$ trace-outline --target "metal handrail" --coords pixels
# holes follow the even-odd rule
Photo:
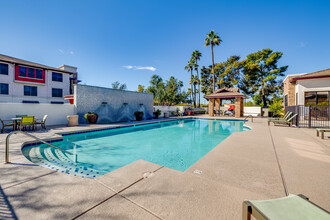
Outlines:
[[[244,118],[244,122],[243,125],[245,123],[247,118],[250,117],[251,117],[251,122],[253,122],[253,116],[251,115],[249,115]]]
[[[68,154],[72,155],[74,154],[67,151],[53,145],[35,136],[25,132],[21,131],[13,131],[9,133],[6,138],[5,161],[5,163],[9,163],[9,139],[12,134],[21,133],[25,135],[33,138],[47,145],[49,145],[49,146],[62,151]]]

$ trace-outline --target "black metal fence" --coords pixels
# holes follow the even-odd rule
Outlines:
[[[293,124],[297,126],[297,127],[314,128],[328,128],[330,127],[329,114],[330,116],[329,111],[330,109],[328,105],[299,105],[295,106],[287,106],[285,107],[286,113],[289,111],[293,113],[291,116],[295,114],[298,116],[293,119]]]

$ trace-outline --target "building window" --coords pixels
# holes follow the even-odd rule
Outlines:
[[[35,101],[23,100],[22,103],[34,104],[38,104],[39,102],[40,101]]]
[[[9,85],[4,83],[0,83],[0,94],[4,95],[8,95],[9,93]]]
[[[329,105],[329,92],[327,91],[324,91],[320,92],[305,92],[305,105]]]
[[[62,82],[63,80],[63,75],[60,73],[52,72],[52,81]]]
[[[7,75],[8,75],[8,64],[0,63],[0,74]]]
[[[35,69],[31,68],[28,68],[28,77],[31,78],[35,78]]]
[[[52,97],[63,97],[63,90],[62,89],[52,88]]]
[[[37,87],[35,86],[24,86],[24,96],[37,96]]]
[[[19,76],[22,77],[26,77],[27,76],[26,72],[27,74],[27,68],[25,67],[21,67],[20,65],[19,70]]]
[[[41,69],[29,68],[21,66],[19,68],[19,77],[27,77],[33,79],[43,79],[43,71]]]
[[[36,78],[39,79],[43,79],[42,70],[38,69],[36,69]]]
[[[287,106],[288,106],[288,95],[285,95],[284,98],[284,105]]]

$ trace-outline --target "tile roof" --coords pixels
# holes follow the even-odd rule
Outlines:
[[[223,89],[218,89],[213,93],[209,95],[207,95],[204,97],[208,99],[211,98],[216,98],[229,99],[237,97],[241,97],[245,98],[245,96],[241,93],[240,93],[238,88],[221,88]]]
[[[61,69],[40,64],[24,60],[13,57],[11,57],[6,55],[0,54],[0,61],[9,63],[23,65],[32,67],[39,68],[43,69],[56,71],[69,74],[72,74],[72,72],[66,71]]]

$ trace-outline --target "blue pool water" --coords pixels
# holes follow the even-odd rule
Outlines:
[[[185,171],[231,134],[235,132],[240,132],[248,129],[242,126],[244,121],[222,120],[185,119],[181,120],[129,127],[85,133],[64,136],[63,141],[51,143],[78,156],[76,164],[73,156],[69,155],[43,144],[38,146],[29,146],[22,149],[24,155],[33,162],[46,167],[66,173],[92,178],[110,172],[135,161],[141,159],[180,171]]]

